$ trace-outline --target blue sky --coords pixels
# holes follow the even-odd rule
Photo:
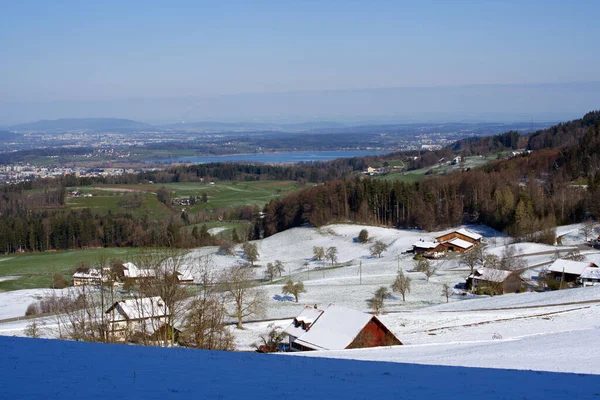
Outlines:
[[[262,93],[483,84],[519,84],[599,81],[600,54],[598,50],[600,2],[594,1],[343,1],[309,1],[177,1],[172,3],[145,1],[48,1],[2,2],[0,17],[0,103],[20,104],[63,101],[106,101],[114,99],[146,99]]]

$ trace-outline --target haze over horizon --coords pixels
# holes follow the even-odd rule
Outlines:
[[[168,6],[146,1],[85,3],[69,0],[57,5],[44,2],[10,3],[3,6],[0,43],[4,61],[0,66],[0,125],[5,126],[45,119],[101,117],[126,118],[155,124],[188,121],[255,121],[294,122],[320,121],[392,123],[415,122],[565,120],[579,117],[588,111],[600,108],[599,52],[593,52],[600,30],[594,19],[600,10],[600,3],[582,0],[567,3],[539,1],[473,2],[346,2],[253,2],[229,1],[214,3],[183,1]]]

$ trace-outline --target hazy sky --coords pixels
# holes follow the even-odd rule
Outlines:
[[[44,115],[43,104],[59,101],[64,103],[121,99],[155,99],[259,93],[485,84],[520,84],[600,81],[600,54],[598,50],[600,1],[498,1],[486,0],[458,1],[209,1],[78,1],[2,1],[0,12],[0,122],[10,120],[6,106],[26,108],[30,103],[31,120]],[[68,106],[55,116],[69,117]],[[366,105],[365,114],[377,113]]]

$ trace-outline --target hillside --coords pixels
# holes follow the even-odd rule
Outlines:
[[[15,125],[8,127],[12,130],[17,131],[50,132],[57,131],[86,130],[99,132],[116,131],[130,131],[146,129],[152,126],[151,125],[127,119],[109,118],[74,118],[70,119],[42,120],[34,122]]]
[[[308,391],[313,398],[326,399],[342,398],[355,399],[378,397],[397,398],[459,398],[475,393],[487,399],[525,398],[532,399],[576,398],[581,399],[597,398],[597,376],[525,371],[497,370],[489,368],[465,368],[294,357],[127,346],[1,337],[0,350],[6,362],[0,363],[0,374],[4,377],[3,395],[9,398],[103,399],[108,398],[180,399],[187,398],[220,399],[258,398],[279,400],[290,397],[299,391]]]

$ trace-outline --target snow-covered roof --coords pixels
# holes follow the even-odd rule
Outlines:
[[[428,249],[433,249],[440,245],[440,243],[439,242],[419,241],[412,245],[415,246],[413,247]]]
[[[474,240],[478,240],[482,239],[482,235],[481,235],[466,229],[462,228],[456,231],[456,232],[463,235],[468,237]]]
[[[598,268],[595,264],[588,262],[574,261],[572,260],[558,259],[548,267],[548,271],[552,272],[579,275],[581,275],[587,267]]]
[[[133,278],[154,277],[155,275],[155,271],[151,269],[141,269],[131,262],[123,263],[123,267],[126,269],[123,271],[125,278]]]
[[[309,348],[317,350],[341,350],[349,346],[365,326],[375,317],[372,315],[335,305],[331,305],[326,308],[314,322],[308,331],[304,331],[294,342]]]
[[[444,242],[455,246],[460,247],[464,249],[469,249],[467,248],[473,247],[473,244],[459,238],[455,238],[453,239],[446,242]]]
[[[86,272],[76,272],[73,274],[73,278],[84,279],[99,279],[101,278],[101,274],[99,270],[95,269],[90,269]]]
[[[512,272],[503,270],[495,269],[482,267],[484,268],[478,268],[475,273],[471,274],[469,277],[475,279],[488,281],[493,282],[502,282],[506,280],[506,279]]]
[[[149,297],[137,299],[130,299],[117,302],[106,311],[108,312],[115,308],[122,317],[121,319],[115,314],[115,320],[124,320],[128,319],[133,320],[137,319],[156,318],[170,315],[169,310],[160,296],[156,296],[152,297]]]
[[[301,322],[310,323],[314,323],[321,316],[324,311],[313,307],[307,306],[295,319],[290,326],[284,330],[284,333],[295,337],[299,337],[307,332],[302,326],[302,324],[297,324],[296,321]]]
[[[580,278],[585,279],[600,279],[600,268],[596,267],[589,267],[585,268],[583,272],[581,273]]]
[[[177,271],[178,279],[179,281],[190,282],[190,281],[193,282],[194,280],[194,278],[192,274],[189,270],[186,270],[182,272]]]

